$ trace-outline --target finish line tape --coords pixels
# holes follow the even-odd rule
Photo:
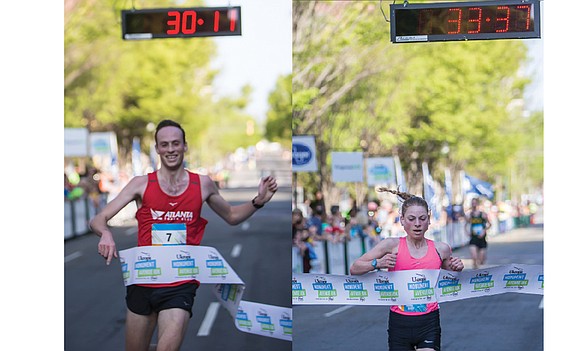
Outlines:
[[[341,275],[298,273],[293,273],[292,284],[292,297],[293,305],[305,305],[310,304],[331,305],[404,305],[421,304],[435,302],[445,302],[512,292],[543,295],[544,289],[543,265],[512,264],[508,265],[459,272],[443,270],[411,270],[388,272],[383,271],[373,272],[362,275]]]
[[[215,248],[203,246],[177,245],[173,246],[141,246],[119,251],[119,254],[125,286],[136,284],[157,284],[170,283],[185,280],[196,279],[202,284],[213,284],[213,291],[221,305],[227,310],[234,320],[237,329],[244,332],[291,341],[292,337],[292,309],[258,303],[243,301],[242,297],[245,285],[228,263]]]

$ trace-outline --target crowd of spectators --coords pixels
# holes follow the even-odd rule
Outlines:
[[[404,233],[398,217],[398,212],[394,205],[388,202],[383,202],[379,207],[374,201],[359,207],[353,202],[351,209],[343,213],[337,205],[331,205],[328,213],[320,192],[318,192],[313,200],[308,202],[305,211],[297,208],[292,211],[293,235],[293,245],[298,248],[302,259],[303,272],[308,273],[312,267],[311,262],[317,260],[314,248],[326,241],[333,244],[346,242],[357,238],[363,240],[370,239],[371,246],[377,244],[382,238],[390,236],[400,236]]]
[[[314,248],[326,241],[333,244],[342,243],[352,240],[367,240],[371,246],[368,250],[382,239],[389,237],[398,237],[406,235],[399,220],[399,203],[387,201],[371,201],[358,206],[355,201],[351,201],[352,205],[348,211],[341,212],[339,206],[334,204],[329,207],[329,213],[322,194],[319,190],[311,200],[307,200],[302,208],[295,208],[292,213],[293,231],[293,244],[300,253],[304,273],[309,273],[313,263],[318,259]],[[534,224],[534,216],[539,205],[532,201],[524,201],[519,204],[513,204],[509,201],[492,202],[486,199],[482,204],[495,226],[495,233],[502,233],[512,228],[523,227]],[[443,210],[438,221],[432,220],[433,228],[438,228],[450,223],[465,221],[465,210],[462,204],[449,205]]]

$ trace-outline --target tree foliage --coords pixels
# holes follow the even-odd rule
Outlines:
[[[175,39],[134,41],[124,41],[121,37],[120,11],[127,8],[127,3],[114,0],[65,0],[65,63],[64,67],[65,127],[86,127],[91,131],[113,130],[117,133],[121,155],[129,153],[133,137],[140,137],[146,146],[153,135],[147,129],[147,124],[170,118],[182,123],[188,137],[190,164],[206,164],[238,146],[248,146],[260,139],[259,135],[248,137],[246,133],[246,123],[253,118],[243,111],[249,100],[250,87],[243,88],[238,97],[216,98],[212,88],[213,81],[218,72],[210,67],[211,60],[216,54],[216,46],[211,38]],[[149,8],[175,6],[174,1],[160,0],[141,4]],[[201,6],[200,1],[192,1],[181,4],[185,6]]]
[[[449,166],[454,174],[463,169],[470,174],[491,182],[510,173],[514,156],[523,147],[522,112],[516,102],[521,101],[528,78],[522,76],[520,70],[526,59],[526,45],[520,40],[510,40],[401,44],[390,44],[389,26],[380,11],[380,2],[309,2],[293,1],[293,134],[315,134],[321,164],[320,183],[328,195],[331,186],[330,151],[363,151],[369,156],[399,156],[411,191],[421,193],[421,163],[426,161],[435,179],[443,183],[444,168]],[[302,183],[313,187],[317,174],[299,174]]]
[[[267,113],[265,136],[267,139],[278,142],[285,147],[289,148],[291,145],[292,130],[290,129],[292,117],[292,75],[291,74],[284,76],[280,76],[277,81],[275,89],[270,94],[268,100],[270,109]]]

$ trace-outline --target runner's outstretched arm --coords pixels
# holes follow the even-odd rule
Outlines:
[[[118,258],[118,254],[112,232],[110,230],[107,224],[108,221],[112,218],[130,202],[137,199],[141,194],[140,190],[146,185],[146,177],[141,176],[139,177],[134,177],[120,192],[116,197],[103,208],[103,210],[96,215],[90,220],[89,225],[90,229],[100,238],[98,245],[98,253],[106,259],[106,264],[109,265],[113,258],[113,257]]]
[[[275,178],[271,176],[264,177],[260,181],[257,195],[253,200],[240,205],[233,206],[221,196],[214,182],[208,176],[202,176],[201,179],[204,196],[210,208],[230,225],[236,225],[243,222],[254,214],[259,209],[255,206],[261,206],[270,201],[277,189],[277,183]]]

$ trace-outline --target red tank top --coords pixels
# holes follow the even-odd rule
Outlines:
[[[411,256],[407,244],[406,237],[400,237],[399,242],[398,251],[395,266],[391,271],[407,270],[430,269],[440,269],[442,262],[440,257],[436,249],[435,244],[432,240],[426,239],[427,245],[427,252],[422,258],[415,258]],[[434,303],[411,305],[391,306],[391,311],[405,315],[420,315],[429,313],[439,308],[438,303],[434,301]]]
[[[147,185],[142,199],[142,203],[135,216],[138,222],[138,246],[161,245],[199,245],[202,239],[207,220],[201,217],[202,201],[200,181],[199,175],[188,171],[189,177],[189,184],[187,188],[181,195],[171,196],[162,191],[157,178],[157,172],[149,173]]]
[[[189,177],[189,183],[187,188],[181,195],[173,196],[166,194],[160,187],[157,176],[157,172],[149,173],[147,185],[142,199],[142,203],[136,213],[136,218],[138,222],[138,246],[183,245],[199,245],[202,239],[207,221],[201,217],[202,202],[200,176],[188,171]],[[187,283],[199,284],[198,280],[188,280],[167,284],[138,284],[147,287],[162,287],[175,286]]]

